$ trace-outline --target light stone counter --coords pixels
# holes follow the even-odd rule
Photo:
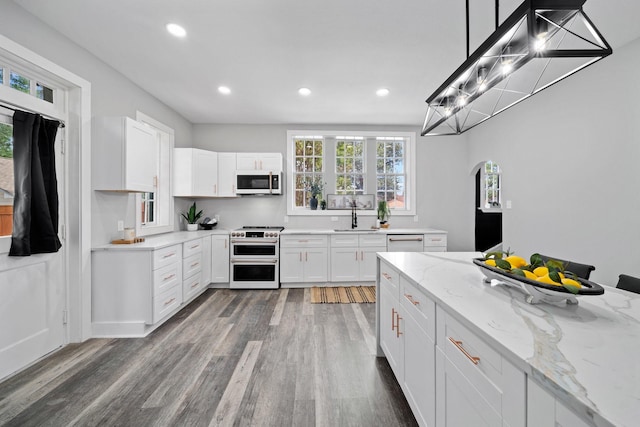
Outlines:
[[[153,236],[146,236],[144,242],[129,244],[109,244],[97,246],[91,249],[94,251],[99,250],[155,250],[174,245],[183,243],[195,239],[212,235],[228,235],[230,230],[222,229],[214,229],[210,230],[186,231],[171,232]]]
[[[470,259],[480,256],[476,253],[378,253],[379,257],[394,265],[406,278],[422,287],[431,298],[451,315],[464,324],[559,399],[598,426],[640,426],[640,295],[605,286],[605,295],[578,297],[579,305],[528,304],[522,291],[505,285],[491,286],[483,282],[483,275]]]
[[[446,231],[428,228],[418,228],[414,229],[404,228],[390,228],[386,229],[382,228],[378,229],[365,228],[347,229],[337,231],[334,229],[285,229],[279,234],[283,235],[310,234],[335,235],[354,233],[361,234],[365,233],[386,234],[447,234]]]

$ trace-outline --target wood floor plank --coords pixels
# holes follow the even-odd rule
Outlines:
[[[351,304],[350,306],[354,313],[356,321],[366,345],[369,354],[374,355],[376,354],[376,341],[375,334],[372,327],[367,320],[363,311],[361,304]]]
[[[385,358],[376,358],[372,350],[374,344],[375,304],[310,304],[309,288],[281,290],[209,290],[147,337],[140,339],[92,340],[79,345],[69,346],[0,384],[0,425],[17,426],[95,426],[99,425],[180,426],[233,425],[238,426],[413,426],[417,425]]]
[[[260,351],[262,345],[262,341],[249,341],[237,365],[226,389],[218,405],[213,418],[209,424],[210,427],[217,426],[232,426],[234,422],[247,386]]]
[[[274,309],[273,315],[269,323],[270,326],[278,325],[280,322],[288,294],[288,289],[283,289],[280,293],[279,298],[278,296],[278,301]]]

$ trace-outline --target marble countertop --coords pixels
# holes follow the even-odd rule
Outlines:
[[[410,280],[424,289],[441,307],[476,333],[529,376],[535,379],[559,399],[587,419],[593,419],[595,426],[637,426],[640,418],[640,295],[605,286],[605,295],[578,297],[579,305],[547,304],[531,305],[525,302],[525,294],[519,289],[503,285],[491,286],[483,282],[484,275],[471,261],[479,253],[418,253],[398,252],[394,253],[378,253],[379,257],[391,263]]]
[[[109,244],[97,246],[92,248],[93,251],[100,250],[154,250],[169,246],[212,235],[228,235],[230,230],[224,229],[214,229],[210,230],[186,231],[171,232],[153,236],[146,237],[144,242],[129,244]]]
[[[311,234],[327,234],[336,235],[352,233],[363,234],[371,233],[372,234],[447,234],[447,231],[427,228],[419,228],[413,229],[407,228],[369,229],[365,228],[347,229],[337,231],[334,229],[285,229],[279,234],[284,235]]]

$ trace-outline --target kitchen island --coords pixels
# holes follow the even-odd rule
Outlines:
[[[637,426],[640,419],[640,295],[606,287],[604,295],[578,297],[579,305],[553,304],[528,305],[523,291],[504,285],[491,286],[483,281],[484,276],[471,260],[480,255],[476,253],[399,253],[378,253],[377,294],[379,298],[377,324],[378,356],[386,356],[420,424],[443,426],[459,424],[467,412],[474,425],[501,425],[504,419],[509,425],[534,426]],[[414,351],[422,354],[414,364]]]

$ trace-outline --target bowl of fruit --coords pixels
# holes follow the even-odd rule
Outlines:
[[[598,284],[579,277],[566,269],[566,263],[555,260],[544,261],[538,253],[531,255],[529,262],[522,257],[504,252],[489,252],[482,258],[473,258],[473,263],[477,265],[485,277],[484,281],[489,284],[493,280],[522,289],[527,295],[526,301],[531,304],[542,302],[560,302],[564,301],[568,304],[578,304],[577,297],[587,295],[600,295],[604,293],[604,288]]]

